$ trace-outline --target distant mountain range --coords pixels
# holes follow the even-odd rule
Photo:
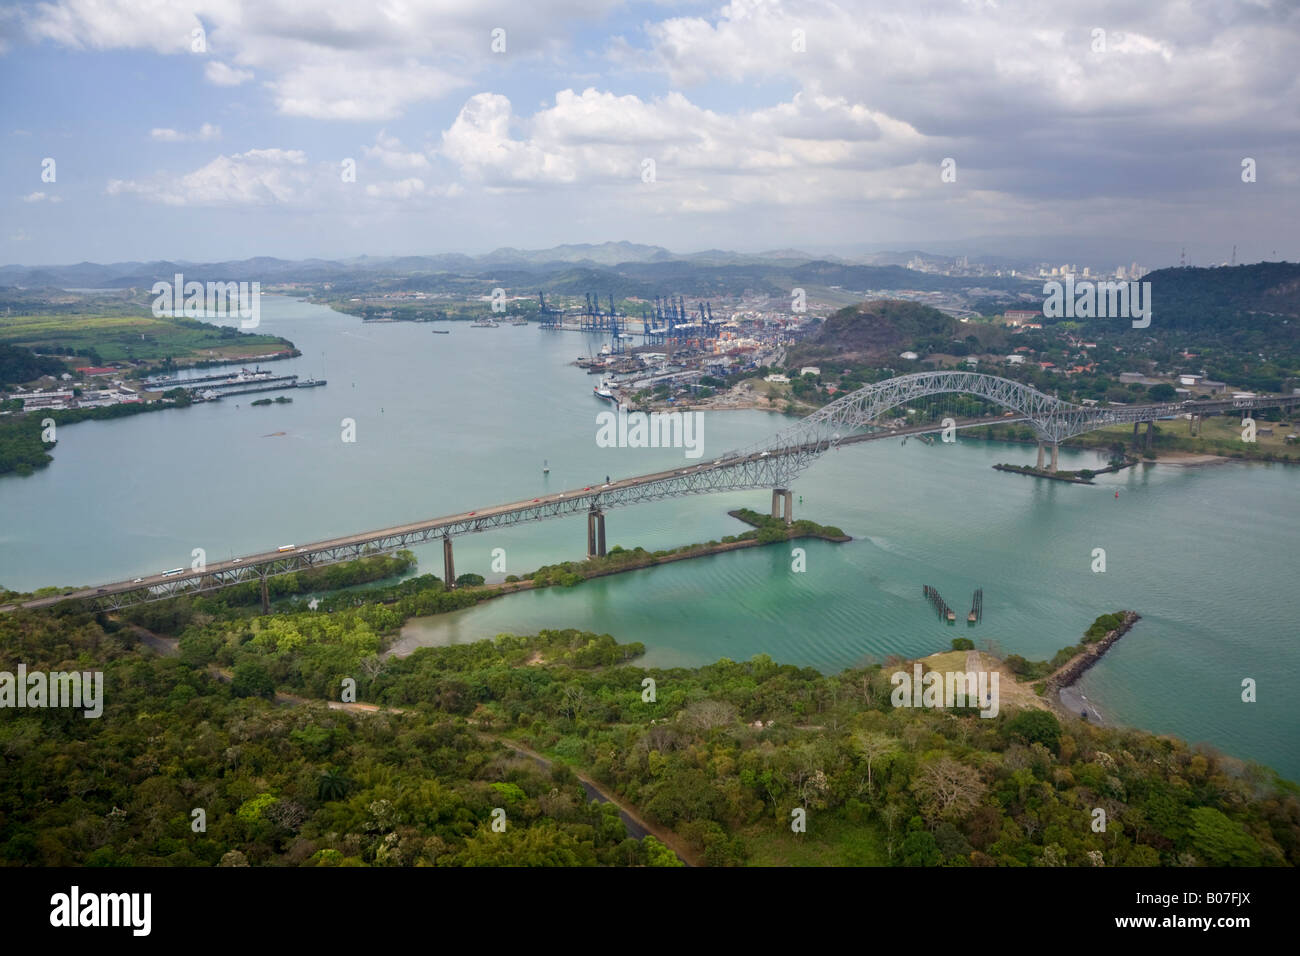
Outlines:
[[[917,251],[871,253],[852,259],[829,255],[816,255],[797,249],[782,249],[753,254],[714,249],[686,254],[676,254],[662,247],[621,241],[595,244],[570,244],[539,250],[526,250],[504,247],[482,255],[447,254],[391,257],[362,256],[340,260],[287,260],[270,257],[257,257],[243,260],[199,263],[180,260],[136,261],[103,264],[86,262],[69,265],[0,265],[0,287],[101,289],[146,288],[157,280],[169,280],[178,272],[199,281],[319,282],[348,277],[382,276],[395,277],[444,274],[479,275],[507,270],[541,275],[581,268],[638,272],[635,267],[658,266],[667,274],[698,268],[743,267],[790,269],[808,263],[838,266],[901,266],[919,255],[939,264],[953,260]]]
[[[671,291],[703,296],[742,293],[785,295],[795,286],[857,294],[870,290],[958,291],[978,287],[1014,294],[1040,292],[1034,280],[1024,277],[953,276],[905,268],[916,256],[941,266],[954,260],[917,250],[874,252],[853,260],[787,248],[752,254],[713,249],[678,255],[662,247],[624,242],[563,245],[541,250],[501,248],[482,255],[449,254],[391,257],[361,256],[345,260],[257,258],[207,263],[168,261],[0,267],[0,289],[147,289],[182,272],[187,281],[258,281],[268,286],[298,283],[313,285],[330,284],[333,295],[385,291],[446,291],[452,288],[467,294],[481,294],[499,285],[508,289],[576,294],[587,292],[648,298]],[[1149,275],[1166,301],[1201,314],[1212,308],[1294,315],[1298,266],[1286,263],[1259,263],[1231,268],[1160,270]],[[1000,268],[1029,268],[1027,261],[985,257],[969,260]]]

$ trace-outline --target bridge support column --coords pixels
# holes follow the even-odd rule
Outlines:
[[[456,576],[455,573],[452,541],[450,537],[445,535],[443,539],[444,565],[444,585],[447,590],[454,589]]]
[[[260,591],[262,614],[265,615],[269,614],[270,606],[269,598],[268,575],[262,574],[260,580]]]
[[[588,513],[587,552],[587,558],[602,557],[606,555],[606,544],[604,515],[603,511],[593,510]]]
[[[771,518],[782,519],[788,525],[792,523],[793,495],[790,490],[782,488],[773,489],[772,496]]]
[[[1133,424],[1133,435],[1132,437],[1135,449],[1139,440],[1139,429],[1140,423],[1136,421]]]
[[[1036,466],[1039,471],[1043,470],[1045,463],[1045,443],[1040,439],[1037,444],[1037,464]]]
[[[1051,457],[1049,469],[1050,474],[1057,472],[1058,468],[1059,442],[1053,442],[1051,446]]]
[[[1145,436],[1145,449],[1150,450],[1154,442],[1154,420],[1147,420],[1147,428]]]

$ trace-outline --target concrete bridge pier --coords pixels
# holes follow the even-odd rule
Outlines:
[[[783,520],[787,526],[793,523],[793,493],[789,489],[773,489],[771,517]]]
[[[1045,441],[1039,440],[1037,444],[1037,462],[1036,466],[1039,471],[1043,470],[1045,465]]]
[[[260,576],[260,590],[262,614],[265,615],[269,614],[270,606],[269,598],[268,575],[264,573]]]
[[[1058,471],[1059,448],[1059,442],[1053,442],[1051,446],[1051,456],[1049,470],[1050,473],[1054,473]]]
[[[592,510],[588,514],[587,553],[588,558],[606,556],[605,519],[604,511]]]
[[[1150,450],[1154,442],[1154,420],[1147,420],[1147,428],[1145,436],[1145,449]]]
[[[449,535],[444,535],[443,540],[444,564],[444,582],[445,588],[449,590],[455,588],[455,575],[452,540]]]

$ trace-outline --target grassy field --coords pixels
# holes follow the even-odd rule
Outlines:
[[[1205,418],[1200,425],[1200,435],[1190,436],[1188,421],[1181,419],[1157,423],[1156,453],[1181,452],[1251,457],[1262,454],[1289,455],[1300,460],[1300,445],[1286,445],[1285,436],[1296,430],[1296,425],[1286,416],[1279,422],[1271,422],[1256,416],[1256,439],[1253,444],[1242,441],[1241,417],[1234,415],[1223,415]],[[1122,441],[1133,453],[1132,426],[1112,426],[1071,440],[1070,444],[1082,444],[1085,438],[1089,447],[1106,447],[1113,442]],[[1146,425],[1140,429],[1140,439],[1145,440]],[[1259,434],[1259,429],[1270,429],[1273,435]]]
[[[876,822],[854,824],[837,816],[812,810],[807,815],[807,833],[797,834],[786,828],[784,832],[774,834],[765,828],[756,828],[742,835],[749,853],[748,866],[888,866],[889,861],[885,848],[884,827]],[[900,843],[903,835],[901,829],[895,836]]]
[[[291,349],[293,344],[279,337],[244,333],[236,328],[216,326],[190,319],[157,318],[150,315],[45,314],[0,317],[0,342],[28,347],[40,351],[55,348],[70,349],[82,357],[94,353],[104,362],[135,360],[158,361],[172,358],[179,363],[260,358]]]
[[[1173,458],[1179,455],[1195,454],[1247,459],[1260,458],[1300,461],[1300,444],[1286,444],[1285,435],[1300,431],[1300,423],[1285,415],[1280,421],[1270,421],[1256,416],[1256,440],[1252,443],[1242,441],[1241,418],[1237,415],[1209,416],[1201,422],[1199,435],[1189,435],[1189,422],[1184,419],[1157,422],[1154,449],[1157,458]],[[1065,443],[1068,447],[1106,449],[1117,442],[1122,443],[1128,453],[1139,456],[1144,455],[1146,428],[1145,423],[1140,430],[1138,442],[1134,443],[1131,425],[1111,426],[1071,438]],[[990,428],[972,429],[973,437],[1001,439],[1026,440],[1029,429],[1021,425],[997,425]],[[1272,435],[1259,434],[1260,429],[1272,429]]]

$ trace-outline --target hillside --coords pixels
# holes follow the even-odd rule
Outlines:
[[[900,350],[931,340],[946,342],[959,335],[960,323],[932,307],[901,300],[874,300],[839,310],[828,318],[814,335],[790,352],[790,365],[808,360],[833,357],[847,359],[884,360],[895,358]]]
[[[66,370],[63,363],[55,359],[36,355],[29,349],[0,343],[0,388],[32,381],[45,375],[59,375]]]
[[[0,669],[102,669],[102,720],[59,707],[11,713],[0,728],[0,858],[12,865],[176,866],[673,865],[662,842],[630,833],[612,806],[590,804],[574,773],[584,774],[706,865],[1053,866],[1294,865],[1300,844],[1295,788],[1268,771],[1168,737],[1055,717],[1009,680],[997,715],[897,703],[893,671],[911,669],[897,659],[828,676],[767,658],[661,671],[635,666],[644,647],[573,629],[420,650],[401,660],[377,656],[406,619],[448,596],[435,577],[425,575],[392,604],[381,601],[395,589],[353,590],[316,613],[291,603],[262,618],[217,596],[136,608],[124,620],[66,610],[0,616]],[[179,637],[174,654],[153,654],[129,619]],[[358,704],[337,710],[341,675],[355,675]],[[970,650],[928,659],[925,665],[970,668]],[[790,830],[795,808],[807,813],[807,833]],[[540,753],[554,763],[543,769],[514,748]],[[1104,834],[1091,826],[1099,807],[1111,822]],[[190,829],[195,807],[205,812],[206,830]],[[173,644],[147,634],[151,648]]]
[[[1277,262],[1217,268],[1177,268],[1158,270],[1147,275],[1144,281],[1150,281],[1154,311],[1162,325],[1174,328],[1194,329],[1221,326],[1224,322],[1243,328],[1276,329],[1280,320],[1300,320],[1300,263]]]

